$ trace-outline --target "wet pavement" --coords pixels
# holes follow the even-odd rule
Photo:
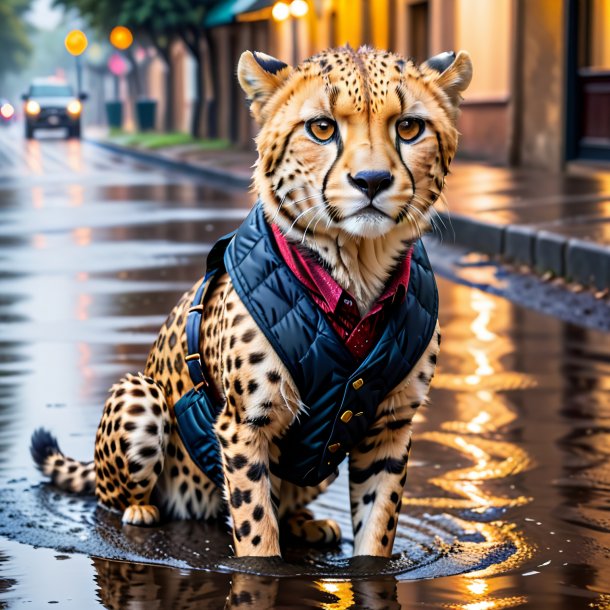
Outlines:
[[[115,514],[96,508],[90,499],[68,497],[43,484],[28,455],[29,435],[40,424],[56,432],[66,453],[85,460],[92,455],[93,440],[108,387],[124,372],[140,370],[160,324],[180,293],[201,274],[204,258],[215,237],[233,228],[245,214],[250,198],[239,190],[218,190],[194,177],[167,173],[81,143],[50,139],[25,143],[17,133],[1,132],[0,143],[0,607],[149,608],[265,608],[368,609],[447,608],[485,610],[500,608],[568,609],[609,608],[610,486],[610,336],[525,309],[487,292],[440,279],[443,346],[429,406],[418,418],[395,555],[391,561],[350,560],[350,538],[328,552],[287,548],[285,563],[232,560],[229,537],[220,527],[191,522],[168,524],[155,529],[122,528]],[[315,505],[319,514],[333,515],[348,533],[348,500],[343,479]],[[476,281],[494,286],[489,267],[463,265]],[[452,257],[437,244],[431,253],[442,269]]]

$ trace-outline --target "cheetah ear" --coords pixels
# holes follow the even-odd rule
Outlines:
[[[239,83],[246,94],[248,99],[251,103],[251,113],[260,126],[264,123],[267,117],[264,111],[264,107],[271,96],[286,80],[292,72],[292,68],[274,57],[258,52],[245,51],[240,58],[237,71]]]
[[[472,63],[469,54],[465,51],[460,51],[457,55],[453,52],[442,53],[429,59],[421,65],[423,69],[432,74],[432,79],[438,86],[442,88],[449,98],[454,106],[458,106],[461,100],[461,93],[467,88],[471,81],[473,72]]]

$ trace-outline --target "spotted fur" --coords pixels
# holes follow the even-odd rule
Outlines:
[[[294,69],[264,54],[244,52],[238,67],[238,77],[251,103],[252,114],[261,127],[253,182],[269,222],[275,222],[289,239],[319,258],[337,281],[354,295],[361,313],[366,313],[414,240],[429,228],[434,203],[439,199],[457,143],[456,119],[460,95],[471,78],[469,55],[461,51],[442,73],[433,68],[439,62],[418,66],[393,53],[345,47],[321,53]],[[224,404],[215,426],[220,445],[226,484],[220,490],[193,464],[177,432],[173,405],[192,386],[186,366],[185,320],[195,289],[185,294],[171,312],[151,350],[143,374],[126,376],[111,389],[97,433],[93,463],[81,463],[64,457],[52,436],[39,430],[32,439],[32,453],[41,470],[60,487],[77,493],[93,489],[102,505],[122,512],[125,524],[153,525],[162,517],[206,519],[230,512],[236,555],[280,556],[280,523],[285,522],[288,534],[312,543],[335,543],[342,535],[334,521],[317,521],[304,507],[332,482],[333,476],[318,486],[301,488],[273,476],[269,466],[280,458],[277,442],[305,407],[287,370],[249,314],[226,275],[218,281],[204,308],[199,349]],[[426,400],[440,345],[439,328],[410,375],[380,401],[374,423],[349,456],[350,494],[356,555],[387,556],[391,553],[406,475],[413,414]],[[364,187],[357,177],[362,171],[390,174],[380,188]],[[332,127],[333,137],[322,143],[313,132],[328,133],[318,120]],[[406,142],[401,126],[420,132]]]

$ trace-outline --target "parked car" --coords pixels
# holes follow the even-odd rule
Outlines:
[[[27,93],[22,96],[24,101],[25,135],[27,139],[32,139],[36,128],[54,129],[59,128],[67,129],[68,137],[75,138],[81,138],[81,124],[82,102],[87,98],[86,94],[75,95],[72,87],[64,82],[53,79],[37,79],[32,82]]]
[[[16,114],[14,106],[6,99],[0,98],[0,125],[7,126],[14,122],[16,118]]]

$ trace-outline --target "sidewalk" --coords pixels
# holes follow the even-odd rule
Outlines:
[[[439,210],[442,222],[436,221],[437,231],[444,242],[458,244],[512,263],[526,265],[541,273],[564,278],[571,282],[601,290],[610,289],[610,174],[575,175],[561,174],[554,175],[542,171],[494,167],[478,163],[459,161],[454,163],[445,191],[449,211]],[[210,179],[245,188],[249,186],[256,153],[236,150],[205,151],[192,144],[151,151],[125,147],[98,137],[90,142],[108,149],[189,173],[197,173]]]

